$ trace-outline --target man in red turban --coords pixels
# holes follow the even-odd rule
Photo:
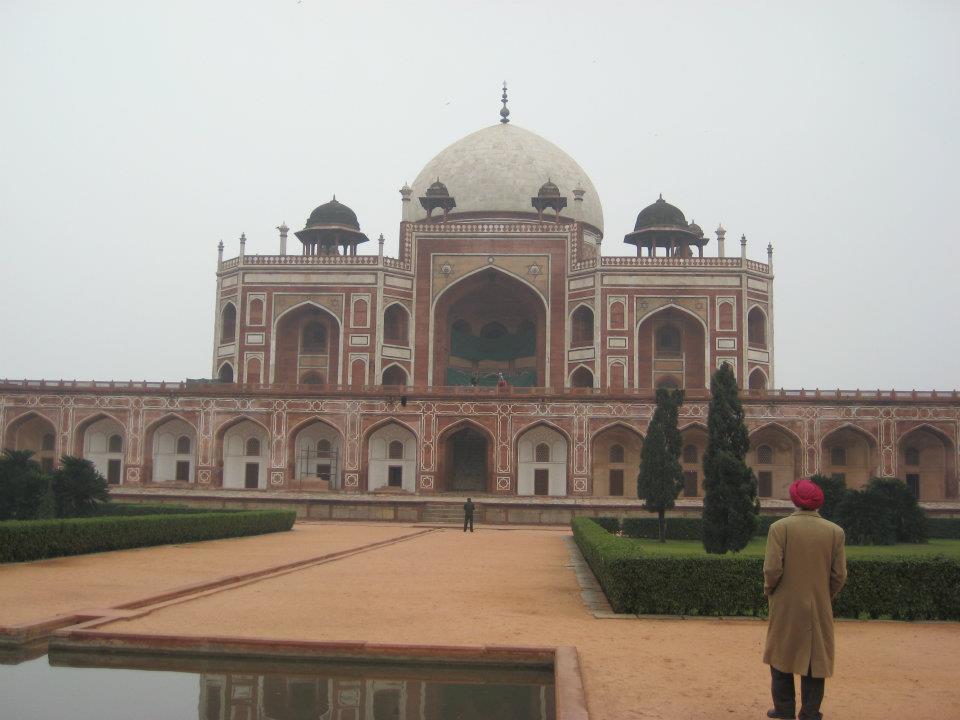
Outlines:
[[[847,575],[844,548],[844,532],[839,526],[821,517],[817,511],[824,501],[823,489],[808,479],[799,479],[788,489],[791,499],[798,509],[791,515],[772,524],[769,528],[764,565],[764,593],[768,597],[769,621],[763,660],[771,668],[771,685],[774,707],[766,714],[772,718],[796,719],[796,701],[793,675],[801,675],[801,720],[818,720],[822,717],[819,711],[824,691],[824,679],[833,674],[834,648],[832,601],[843,586]]]

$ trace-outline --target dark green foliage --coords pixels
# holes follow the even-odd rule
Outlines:
[[[866,489],[867,493],[883,497],[889,512],[893,514],[896,531],[896,540],[900,543],[924,543],[927,539],[926,518],[915,496],[903,481],[896,478],[873,478],[869,483]]]
[[[171,515],[100,517],[48,520],[0,522],[0,562],[16,562],[137,547],[170,544],[260,534],[288,530],[292,527],[296,513],[288,510],[253,510],[232,513],[217,512]]]
[[[707,552],[718,554],[741,550],[755,533],[757,525],[757,487],[753,472],[746,464],[744,459],[749,448],[749,440],[735,375],[729,365],[724,363],[711,379],[711,399],[708,418],[708,442],[703,461],[704,478],[703,525],[703,543]]]
[[[864,490],[848,490],[838,507],[836,521],[845,529],[848,545],[891,545],[897,543],[922,543],[927,541],[927,520],[914,495],[902,481],[894,478],[873,478]]]
[[[0,453],[0,520],[27,520],[53,516],[54,510],[50,479],[42,471],[38,463],[32,459],[32,450],[7,450]]]
[[[932,539],[960,539],[960,518],[926,518],[928,537]]]
[[[838,477],[830,477],[819,474],[816,474],[810,477],[810,480],[819,486],[824,494],[824,505],[818,510],[823,518],[836,522],[837,514],[837,509],[847,493],[847,489],[845,479]]]
[[[637,542],[607,533],[589,518],[575,518],[572,524],[575,540],[616,612],[641,614],[759,616],[767,614],[766,600],[763,595],[763,558],[746,556],[693,556],[659,555],[643,551]],[[895,557],[881,559],[848,559],[848,583],[833,604],[836,617],[867,618],[889,617],[906,620],[960,620],[960,561],[939,557],[913,558]]]
[[[176,505],[117,502],[111,502],[110,504],[97,506],[92,515],[99,516],[131,516],[154,515],[185,514],[202,514],[214,512],[218,513],[241,512],[241,509],[228,509],[204,507],[195,507],[180,505]]]
[[[621,522],[619,517],[597,517],[592,519],[606,531],[611,533],[615,533],[619,531]]]
[[[61,518],[91,515],[99,505],[110,502],[107,480],[98,472],[90,460],[72,456],[63,456],[60,467],[52,475],[52,486],[55,504],[56,516]]]
[[[703,522],[701,518],[666,518],[666,535],[668,540],[702,540],[702,534]],[[620,528],[625,536],[633,538],[648,539],[658,539],[659,535],[658,521],[652,518],[623,518],[620,524]],[[758,521],[755,536],[766,536],[770,525],[782,516],[760,515]]]
[[[682,439],[677,428],[679,408],[683,401],[683,391],[660,388],[656,393],[657,405],[648,427],[647,435],[642,446],[640,468],[637,481],[638,498],[642,500],[644,509],[658,514],[661,542],[665,541],[665,511],[673,508],[683,485],[682,467],[679,461]]]

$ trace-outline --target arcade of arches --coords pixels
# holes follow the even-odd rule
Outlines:
[[[531,287],[501,271],[488,269],[469,276],[449,288],[437,301],[435,315],[434,374],[435,384],[458,385],[495,385],[501,374],[513,386],[536,386],[544,383],[546,376],[546,315],[544,301]]]

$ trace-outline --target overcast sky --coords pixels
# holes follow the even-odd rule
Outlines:
[[[401,188],[445,145],[498,120],[500,81],[509,81],[511,121],[558,144],[582,165],[600,193],[605,219],[604,254],[631,254],[622,241],[640,209],[662,195],[710,232],[721,221],[728,230],[728,254],[738,254],[740,233],[747,234],[749,257],[765,261],[768,241],[775,246],[776,384],[782,387],[948,389],[960,387],[960,290],[958,286],[960,183],[960,2],[641,2],[358,2],[206,0],[143,2],[1,0],[0,5],[0,234],[3,287],[0,377],[172,380],[210,375],[217,241],[232,258],[245,231],[248,253],[277,253],[277,224],[300,230],[311,210],[335,194],[356,211],[368,236],[386,235],[388,254],[396,255]]]

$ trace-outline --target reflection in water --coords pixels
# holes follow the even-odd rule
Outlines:
[[[472,670],[473,677],[462,676],[455,680],[415,678],[381,678],[376,666],[363,669],[363,675],[334,677],[322,674],[268,674],[258,675],[205,673],[201,677],[200,720],[491,720],[551,720],[555,717],[552,678],[541,682],[488,682],[486,670]],[[434,674],[442,675],[444,670],[434,669]]]
[[[15,666],[0,666],[0,695],[5,709],[16,709],[17,718],[70,717],[74,720],[185,718],[184,709],[195,703],[199,720],[555,720],[555,703],[552,671],[547,669],[406,665],[338,664],[226,657],[168,656],[58,651],[50,654],[49,664],[42,658]]]

